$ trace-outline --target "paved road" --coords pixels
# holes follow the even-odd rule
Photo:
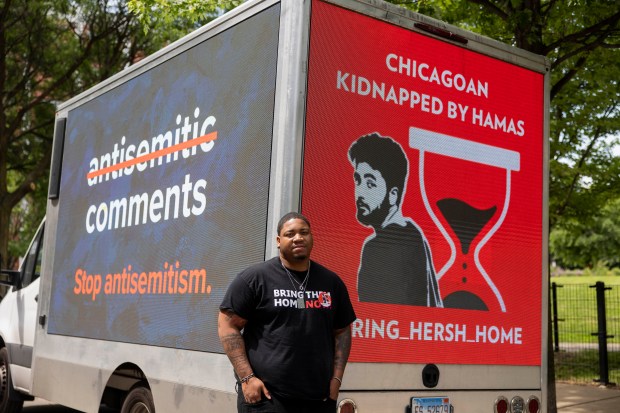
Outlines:
[[[593,385],[577,385],[561,383],[556,383],[558,413],[616,413],[620,411],[620,391],[617,387],[613,388],[598,387]]]

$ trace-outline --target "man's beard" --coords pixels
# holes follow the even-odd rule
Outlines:
[[[367,226],[371,226],[374,228],[380,228],[384,222],[389,212],[390,207],[387,195],[381,203],[379,207],[376,208],[366,215],[364,215],[358,204],[357,207],[357,218],[359,222],[363,225]],[[364,203],[365,207],[367,205]]]
[[[288,252],[284,254],[286,259],[291,262],[302,261],[308,258],[308,254],[307,252],[303,253],[294,253],[290,251],[288,251]]]
[[[286,260],[290,262],[300,262],[305,260],[309,257],[310,253],[307,243],[305,246],[306,248],[304,252],[294,252],[291,250],[284,250],[286,249],[281,250],[281,253]]]

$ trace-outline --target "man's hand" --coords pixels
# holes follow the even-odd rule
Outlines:
[[[256,377],[251,377],[246,383],[242,383],[242,389],[245,401],[248,403],[253,404],[259,402],[262,398],[263,393],[267,399],[271,399],[271,396],[268,390],[265,386],[262,380]]]
[[[338,400],[338,397],[340,389],[340,381],[334,378],[332,378],[330,382],[330,391],[329,398],[333,400]]]

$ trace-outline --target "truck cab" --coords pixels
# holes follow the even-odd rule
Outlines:
[[[0,302],[0,411],[7,412],[16,412],[20,411],[24,401],[32,399],[31,393],[32,381],[31,373],[37,312],[37,307],[43,250],[43,241],[45,221],[43,221],[31,243],[19,270],[2,270],[0,277],[0,284],[8,287],[7,293]]]

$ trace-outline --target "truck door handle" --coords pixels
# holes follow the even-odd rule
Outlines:
[[[37,303],[38,301],[39,295],[37,294],[34,299]]]

